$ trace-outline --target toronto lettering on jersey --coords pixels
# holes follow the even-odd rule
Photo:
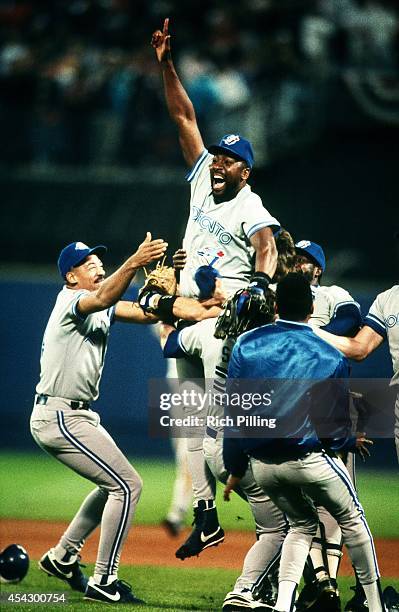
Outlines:
[[[195,222],[199,224],[201,228],[207,231],[211,234],[216,236],[219,243],[225,245],[229,244],[233,238],[232,234],[227,231],[220,223],[211,217],[204,214],[200,208],[193,206],[192,218]]]

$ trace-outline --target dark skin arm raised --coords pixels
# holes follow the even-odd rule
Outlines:
[[[165,97],[169,114],[171,118],[176,124],[178,128],[179,140],[183,155],[188,166],[191,167],[205,149],[202,137],[198,127],[193,105],[178,76],[173,63],[171,52],[171,44],[169,30],[169,18],[165,18],[162,32],[158,30],[153,33],[151,41],[151,45],[155,50],[162,74],[164,86]]]

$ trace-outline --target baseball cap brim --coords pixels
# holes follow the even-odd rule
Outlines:
[[[243,161],[249,165],[247,160],[237,154],[229,148],[218,145],[211,145],[208,149],[209,152],[215,154],[219,153],[227,155],[239,161]]]
[[[105,245],[98,245],[86,251],[87,252],[82,252],[82,257],[75,263],[73,267],[77,267],[79,265],[90,255],[94,254],[98,255],[102,255],[106,253],[108,249]]]
[[[319,267],[323,268],[322,264],[316,258],[310,254],[307,250],[300,247],[295,246],[295,250],[297,254],[301,254],[308,258],[308,259],[312,261],[313,264]]]

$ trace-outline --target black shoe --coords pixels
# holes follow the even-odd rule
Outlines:
[[[145,602],[134,595],[129,584],[121,580],[117,579],[108,584],[98,584],[95,582],[93,577],[90,577],[88,583],[85,594],[84,599],[87,600],[101,602],[105,602],[111,604],[129,604],[136,605],[145,604]]]
[[[350,587],[354,593],[353,597],[349,600],[344,608],[345,612],[368,612],[369,608],[368,607],[366,596],[362,587],[359,582],[358,585]]]
[[[224,600],[222,608],[222,612],[237,612],[243,610],[261,610],[270,612],[274,609],[272,605],[269,605],[262,601],[254,599],[250,589],[245,588],[237,591],[232,591],[227,594]]]
[[[172,521],[166,518],[162,521],[161,526],[166,530],[169,535],[173,537],[177,537],[181,531],[182,529],[182,523],[179,521]]]
[[[45,572],[50,576],[60,579],[68,583],[72,589],[84,593],[88,583],[88,579],[82,572],[78,560],[76,560],[71,563],[63,563],[56,560],[54,553],[54,549],[50,549],[40,560],[38,563],[38,568]]]
[[[335,581],[331,581],[329,578],[321,581],[314,581],[305,585],[300,594],[296,603],[296,608],[297,612],[309,611],[310,612],[341,612],[341,604],[338,590]]]
[[[193,524],[195,526],[191,534],[180,548],[176,551],[175,556],[183,561],[186,558],[199,555],[204,550],[209,547],[217,545],[224,541],[224,532],[218,522],[217,511],[213,504],[209,509],[208,506],[209,502],[200,499],[197,506],[194,510],[194,519]]]
[[[399,595],[395,588],[391,586],[387,586],[383,592],[383,596],[384,602],[389,612],[394,612],[399,611]]]

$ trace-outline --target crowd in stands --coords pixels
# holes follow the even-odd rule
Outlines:
[[[87,0],[19,1],[3,0],[0,4],[0,132],[1,136],[0,163],[5,164],[140,166],[147,164],[178,164],[182,162],[175,133],[166,112],[158,66],[149,43],[152,31],[162,27],[164,16],[169,16],[175,62],[195,107],[200,125],[206,140],[211,141],[225,131],[242,131],[259,142],[260,160],[305,140],[320,129],[320,122],[327,122],[330,87],[349,71],[373,76],[380,89],[395,97],[398,66],[399,17],[396,0],[189,0]]]

